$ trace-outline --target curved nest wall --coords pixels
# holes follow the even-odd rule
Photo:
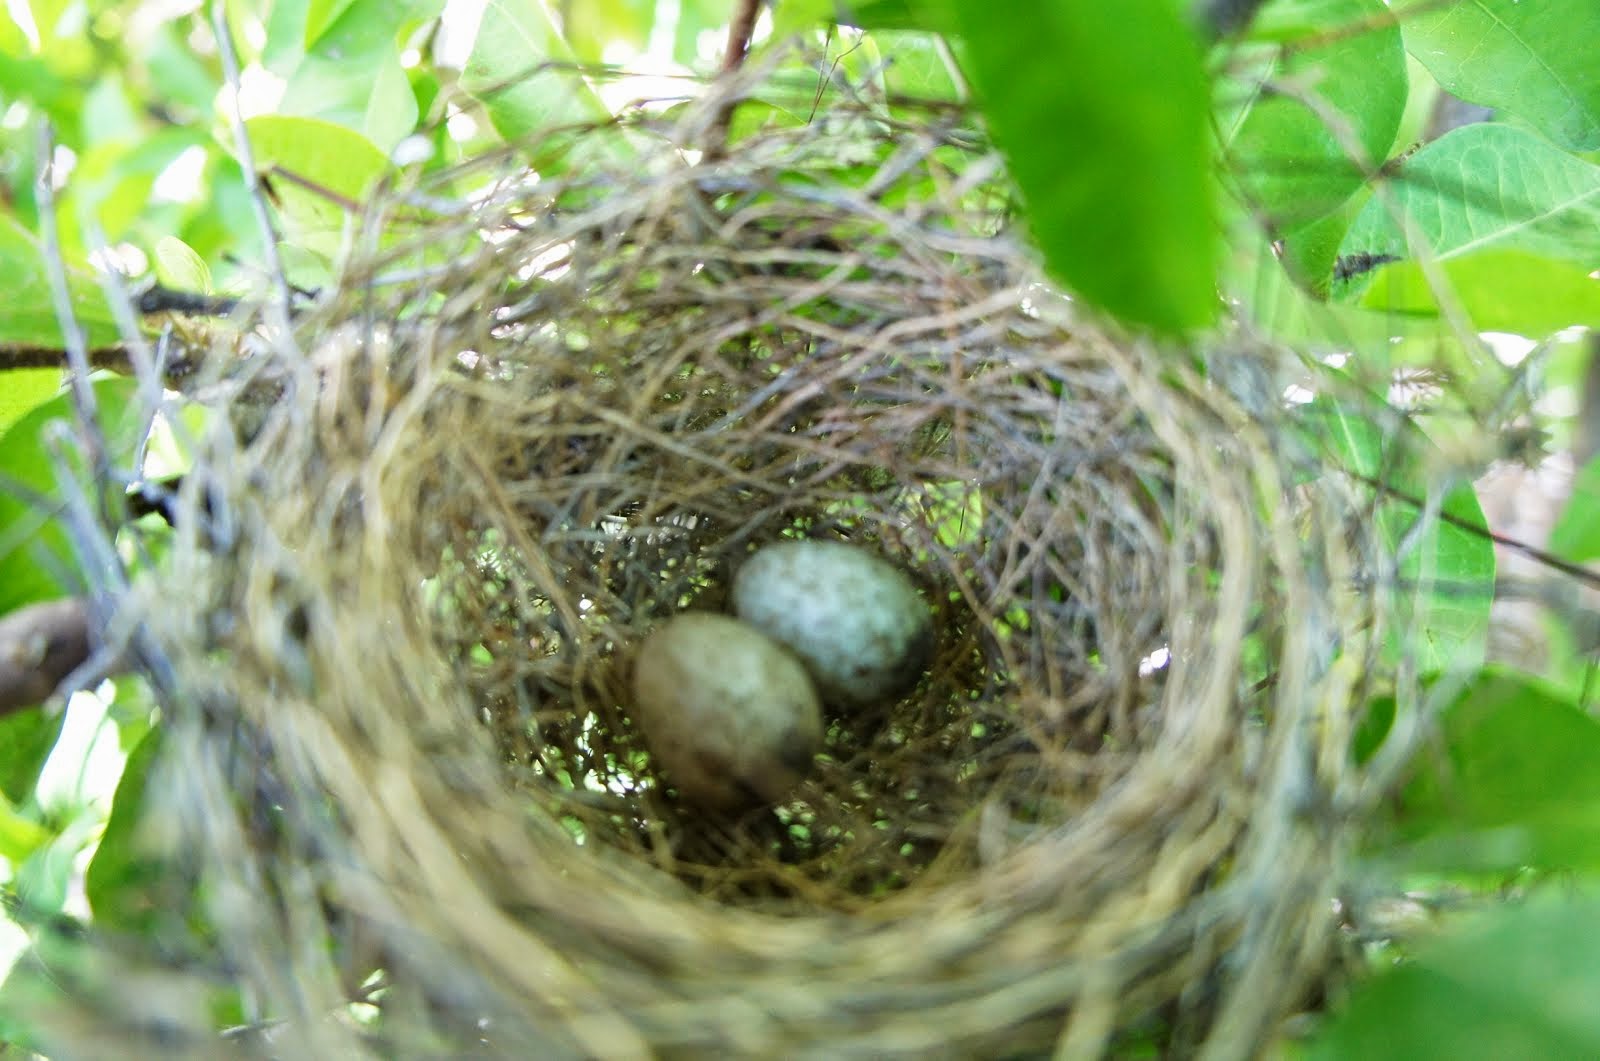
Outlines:
[[[1255,1051],[1312,997],[1334,960],[1333,890],[1344,845],[1350,702],[1336,650],[1358,658],[1373,619],[1347,586],[1354,564],[1337,487],[1310,476],[1274,412],[1286,363],[1243,342],[1224,359],[1145,347],[1078,321],[1003,224],[1007,199],[996,168],[954,121],[897,126],[843,109],[800,131],[759,135],[715,161],[660,147],[619,168],[596,163],[564,182],[506,183],[470,214],[432,216],[418,236],[368,249],[341,289],[281,336],[262,330],[236,386],[235,430],[220,428],[187,483],[180,544],[126,602],[167,717],[147,832],[166,951],[112,960],[170,987],[133,1008],[156,1044],[206,1049],[210,983],[242,983],[262,1022],[236,1036],[299,1054],[594,1056],[1090,1056],[1144,1042],[1179,1055],[1240,1056]],[[654,624],[685,609],[721,610],[738,563],[759,544],[793,536],[854,541],[910,574],[936,617],[935,661],[912,692],[878,710],[830,716],[826,750],[790,801],[731,819],[695,812],[655,773],[628,715],[631,650]],[[395,195],[367,231],[415,223],[423,196]]]

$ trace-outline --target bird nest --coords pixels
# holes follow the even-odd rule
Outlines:
[[[1136,1048],[1225,1057],[1256,1051],[1317,996],[1337,958],[1334,896],[1346,844],[1353,696],[1335,654],[1358,656],[1374,634],[1369,601],[1352,592],[1364,544],[1349,529],[1347,487],[1317,469],[1280,409],[1293,358],[1230,335],[1225,357],[1155,347],[1097,327],[1045,281],[1007,221],[1004,173],[961,115],[937,112],[897,121],[867,107],[842,106],[702,157],[688,150],[707,116],[585,133],[579,144],[626,143],[626,161],[596,149],[562,177],[502,180],[470,207],[447,209],[417,187],[381,199],[339,285],[278,330],[259,320],[215,382],[231,395],[183,485],[175,544],[123,598],[122,622],[165,715],[139,834],[154,932],[102,945],[95,1022],[71,1024],[62,1045],[212,1049],[223,995],[246,1000],[232,1035],[281,1054],[597,1056],[1080,1056]],[[848,541],[891,561],[912,579],[935,619],[933,660],[912,691],[872,710],[830,712],[823,754],[784,803],[714,816],[680,800],[629,720],[631,653],[650,629],[683,610],[725,611],[732,574],[759,545],[794,537]]]

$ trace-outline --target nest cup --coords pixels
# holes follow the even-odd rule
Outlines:
[[[188,519],[163,567],[126,599],[168,727],[149,803],[149,852],[204,910],[205,930],[177,918],[139,967],[175,986],[136,1023],[203,1049],[217,983],[240,984],[275,1051],[545,1056],[1087,1056],[1148,1043],[1178,1055],[1240,1056],[1260,1048],[1315,992],[1335,960],[1332,897],[1344,846],[1349,694],[1329,656],[1371,620],[1347,593],[1350,542],[1318,533],[1337,492],[1288,469],[1289,434],[1275,423],[1279,355],[1240,344],[1222,374],[1080,321],[1007,230],[1004,177],[959,114],[892,119],[846,105],[703,159],[683,151],[705,116],[632,136],[626,165],[595,159],[561,179],[504,182],[471,211],[419,219],[420,192],[386,198],[366,231],[409,233],[358,252],[343,284],[285,334],[263,330],[229,379],[237,402],[185,484]],[[925,595],[938,638],[930,668],[911,692],[870,712],[833,712],[816,770],[787,802],[728,819],[695,812],[656,774],[628,712],[630,652],[656,623],[687,609],[724,610],[733,572],[760,544],[795,537],[849,541],[895,562]]]

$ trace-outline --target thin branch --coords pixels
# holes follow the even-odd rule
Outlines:
[[[54,311],[63,336],[68,366],[70,391],[78,423],[78,431],[97,481],[108,481],[109,459],[103,434],[100,429],[95,395],[89,378],[91,369],[85,334],[73,308],[65,263],[60,253],[54,199],[54,142],[48,122],[41,120],[37,128],[39,162],[36,183],[41,238]]]
[[[1540,564],[1592,587],[1600,588],[1600,574],[1583,566],[1563,559],[1534,545],[1495,531],[1463,517],[1442,510],[1437,514],[1440,521],[1519,553]],[[1388,496],[1419,509],[1425,508],[1425,501],[1411,494],[1370,476],[1351,472],[1350,477]]]
[[[229,317],[241,306],[241,300],[233,296],[211,295],[173,289],[157,284],[144,289],[136,298],[134,304],[141,314],[150,315],[169,312],[195,316]]]
[[[287,328],[291,304],[291,292],[277,247],[277,237],[254,158],[243,114],[241,95],[241,69],[228,22],[224,0],[215,0],[212,9],[212,22],[225,77],[232,99],[228,109],[240,164],[244,174],[257,224],[263,238],[263,252],[275,291],[275,305],[280,317],[274,324]]]
[[[728,84],[742,67],[749,53],[749,49],[760,11],[762,0],[736,0],[736,7],[729,25],[728,40],[720,72],[723,85],[719,86],[722,96],[717,103],[717,109],[707,129],[705,154],[708,159],[717,159],[726,149],[734,109],[738,101],[737,94],[731,91]]]
[[[730,23],[728,41],[721,69],[724,74],[738,70],[744,63],[759,15],[762,0],[738,0],[734,15]]]
[[[68,352],[60,347],[5,343],[0,343],[0,372],[16,369],[43,368],[65,369],[71,366]],[[131,370],[131,359],[127,346],[120,344],[85,349],[85,356],[90,367],[125,373]]]

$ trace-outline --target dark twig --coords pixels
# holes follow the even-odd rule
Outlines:
[[[1439,511],[1439,519],[1443,522],[1517,552],[1546,567],[1596,588],[1600,588],[1600,573],[1563,559],[1547,551],[1520,540],[1492,530],[1480,524],[1445,511]],[[1411,494],[1373,477],[1351,472],[1351,477],[1402,503],[1423,509],[1426,502]]]
[[[729,25],[728,41],[720,72],[722,82],[727,83],[741,69],[748,55],[750,44],[763,0],[736,0],[736,7]],[[705,153],[708,159],[719,158],[725,150],[733,113],[738,101],[737,96],[724,85],[722,98],[717,102],[717,109],[707,130]]]
[[[69,361],[67,352],[62,347],[0,343],[0,371],[34,368],[66,368]],[[121,343],[108,346],[87,348],[84,353],[91,368],[128,372],[131,363],[128,348]]]
[[[730,23],[728,41],[721,70],[725,74],[738,70],[743,64],[747,55],[758,17],[762,0],[738,0],[734,15]]]
[[[241,299],[231,296],[209,295],[172,289],[157,284],[145,289],[136,298],[135,305],[139,313],[147,315],[170,312],[198,316],[228,317],[240,307]]]

